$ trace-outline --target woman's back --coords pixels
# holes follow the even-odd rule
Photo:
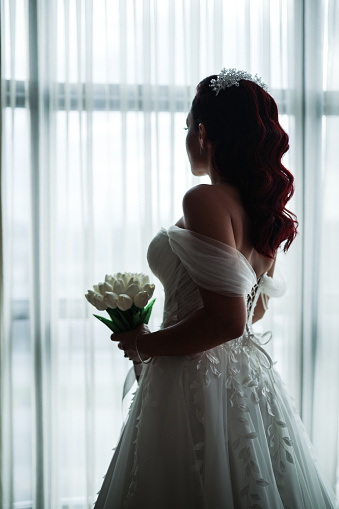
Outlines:
[[[274,260],[263,255],[257,252],[254,247],[250,235],[250,220],[242,202],[238,190],[231,186],[226,184],[217,184],[213,185],[199,185],[189,191],[189,193],[195,192],[203,199],[204,215],[209,215],[206,209],[210,206],[213,211],[215,221],[210,220],[208,225],[204,227],[198,226],[198,232],[221,242],[227,243],[243,254],[253,268],[258,278],[272,267]],[[185,228],[185,222],[183,217],[175,224],[181,228]],[[197,198],[197,204],[192,206],[199,207],[199,197]],[[231,222],[231,233],[229,226],[229,219]],[[193,209],[192,214],[197,215]],[[229,241],[233,238],[233,242]]]

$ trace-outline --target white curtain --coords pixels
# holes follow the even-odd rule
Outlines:
[[[290,287],[286,296],[274,302],[260,327],[274,332],[269,349],[301,412],[317,451],[319,462],[334,488],[338,482],[339,404],[338,342],[339,274],[336,262],[339,243],[337,136],[339,125],[339,6],[335,0],[237,0],[1,0],[1,88],[2,112],[1,197],[2,234],[0,303],[1,307],[1,508],[91,508],[119,435],[129,405],[121,403],[122,387],[129,364],[109,339],[109,331],[92,317],[83,293],[107,274],[125,270],[149,272],[146,260],[147,244],[160,227],[172,225],[181,214],[181,195],[198,180],[192,179],[185,152],[185,121],[197,82],[224,67],[235,67],[260,74],[277,100],[282,123],[290,135],[290,150],[284,161],[296,177],[296,192],[291,206],[300,220],[300,234],[287,256],[279,254],[279,264]],[[151,326],[155,330],[161,323],[162,294],[159,282]]]

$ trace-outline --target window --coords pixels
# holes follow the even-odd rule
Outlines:
[[[127,410],[121,402],[122,385],[129,365],[111,345],[107,332],[93,318],[83,295],[91,284],[103,278],[106,273],[127,270],[149,272],[145,255],[150,238],[163,226],[171,225],[181,215],[181,200],[185,191],[198,181],[191,177],[185,151],[185,120],[198,80],[225,67],[237,67],[263,76],[278,104],[282,124],[290,134],[291,149],[285,161],[296,177],[296,194],[292,205],[301,221],[301,235],[288,256],[280,259],[290,287],[290,294],[274,303],[263,327],[274,330],[274,343],[268,347],[273,358],[279,358],[278,368],[287,380],[323,461],[328,457],[327,473],[334,486],[338,457],[323,441],[322,427],[331,419],[330,437],[337,436],[338,410],[323,408],[327,379],[322,380],[327,358],[336,359],[337,346],[327,339],[335,336],[338,295],[336,254],[338,217],[335,131],[338,123],[338,88],[337,45],[338,8],[333,0],[318,0],[309,6],[299,0],[221,2],[217,0],[63,0],[1,0],[3,138],[2,181],[4,299],[4,337],[2,341],[3,471],[3,503],[17,508],[44,507],[87,507],[94,501]],[[158,281],[152,328],[161,324],[161,286]],[[331,382],[333,401],[338,401],[335,384]],[[316,172],[315,161],[319,161],[322,171]],[[336,377],[334,365],[329,376]],[[322,56],[314,49],[323,47]]]

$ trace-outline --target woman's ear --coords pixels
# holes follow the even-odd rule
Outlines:
[[[203,150],[206,148],[207,140],[207,135],[205,127],[201,122],[198,127],[199,131],[199,144],[201,149]]]

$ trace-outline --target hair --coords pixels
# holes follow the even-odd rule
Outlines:
[[[293,176],[281,163],[281,158],[289,149],[288,136],[279,123],[277,106],[273,98],[262,88],[255,83],[247,80],[240,80],[239,87],[234,86],[221,90],[217,95],[210,85],[211,79],[218,77],[214,75],[206,78],[198,84],[195,98],[192,103],[191,112],[196,131],[200,123],[204,125],[208,137],[214,146],[213,167],[222,177],[224,182],[234,186],[238,189],[245,208],[250,219],[250,237],[255,249],[263,255],[272,258],[281,244],[285,241],[284,252],[288,250],[297,233],[298,223],[294,214],[284,207],[294,193]]]

